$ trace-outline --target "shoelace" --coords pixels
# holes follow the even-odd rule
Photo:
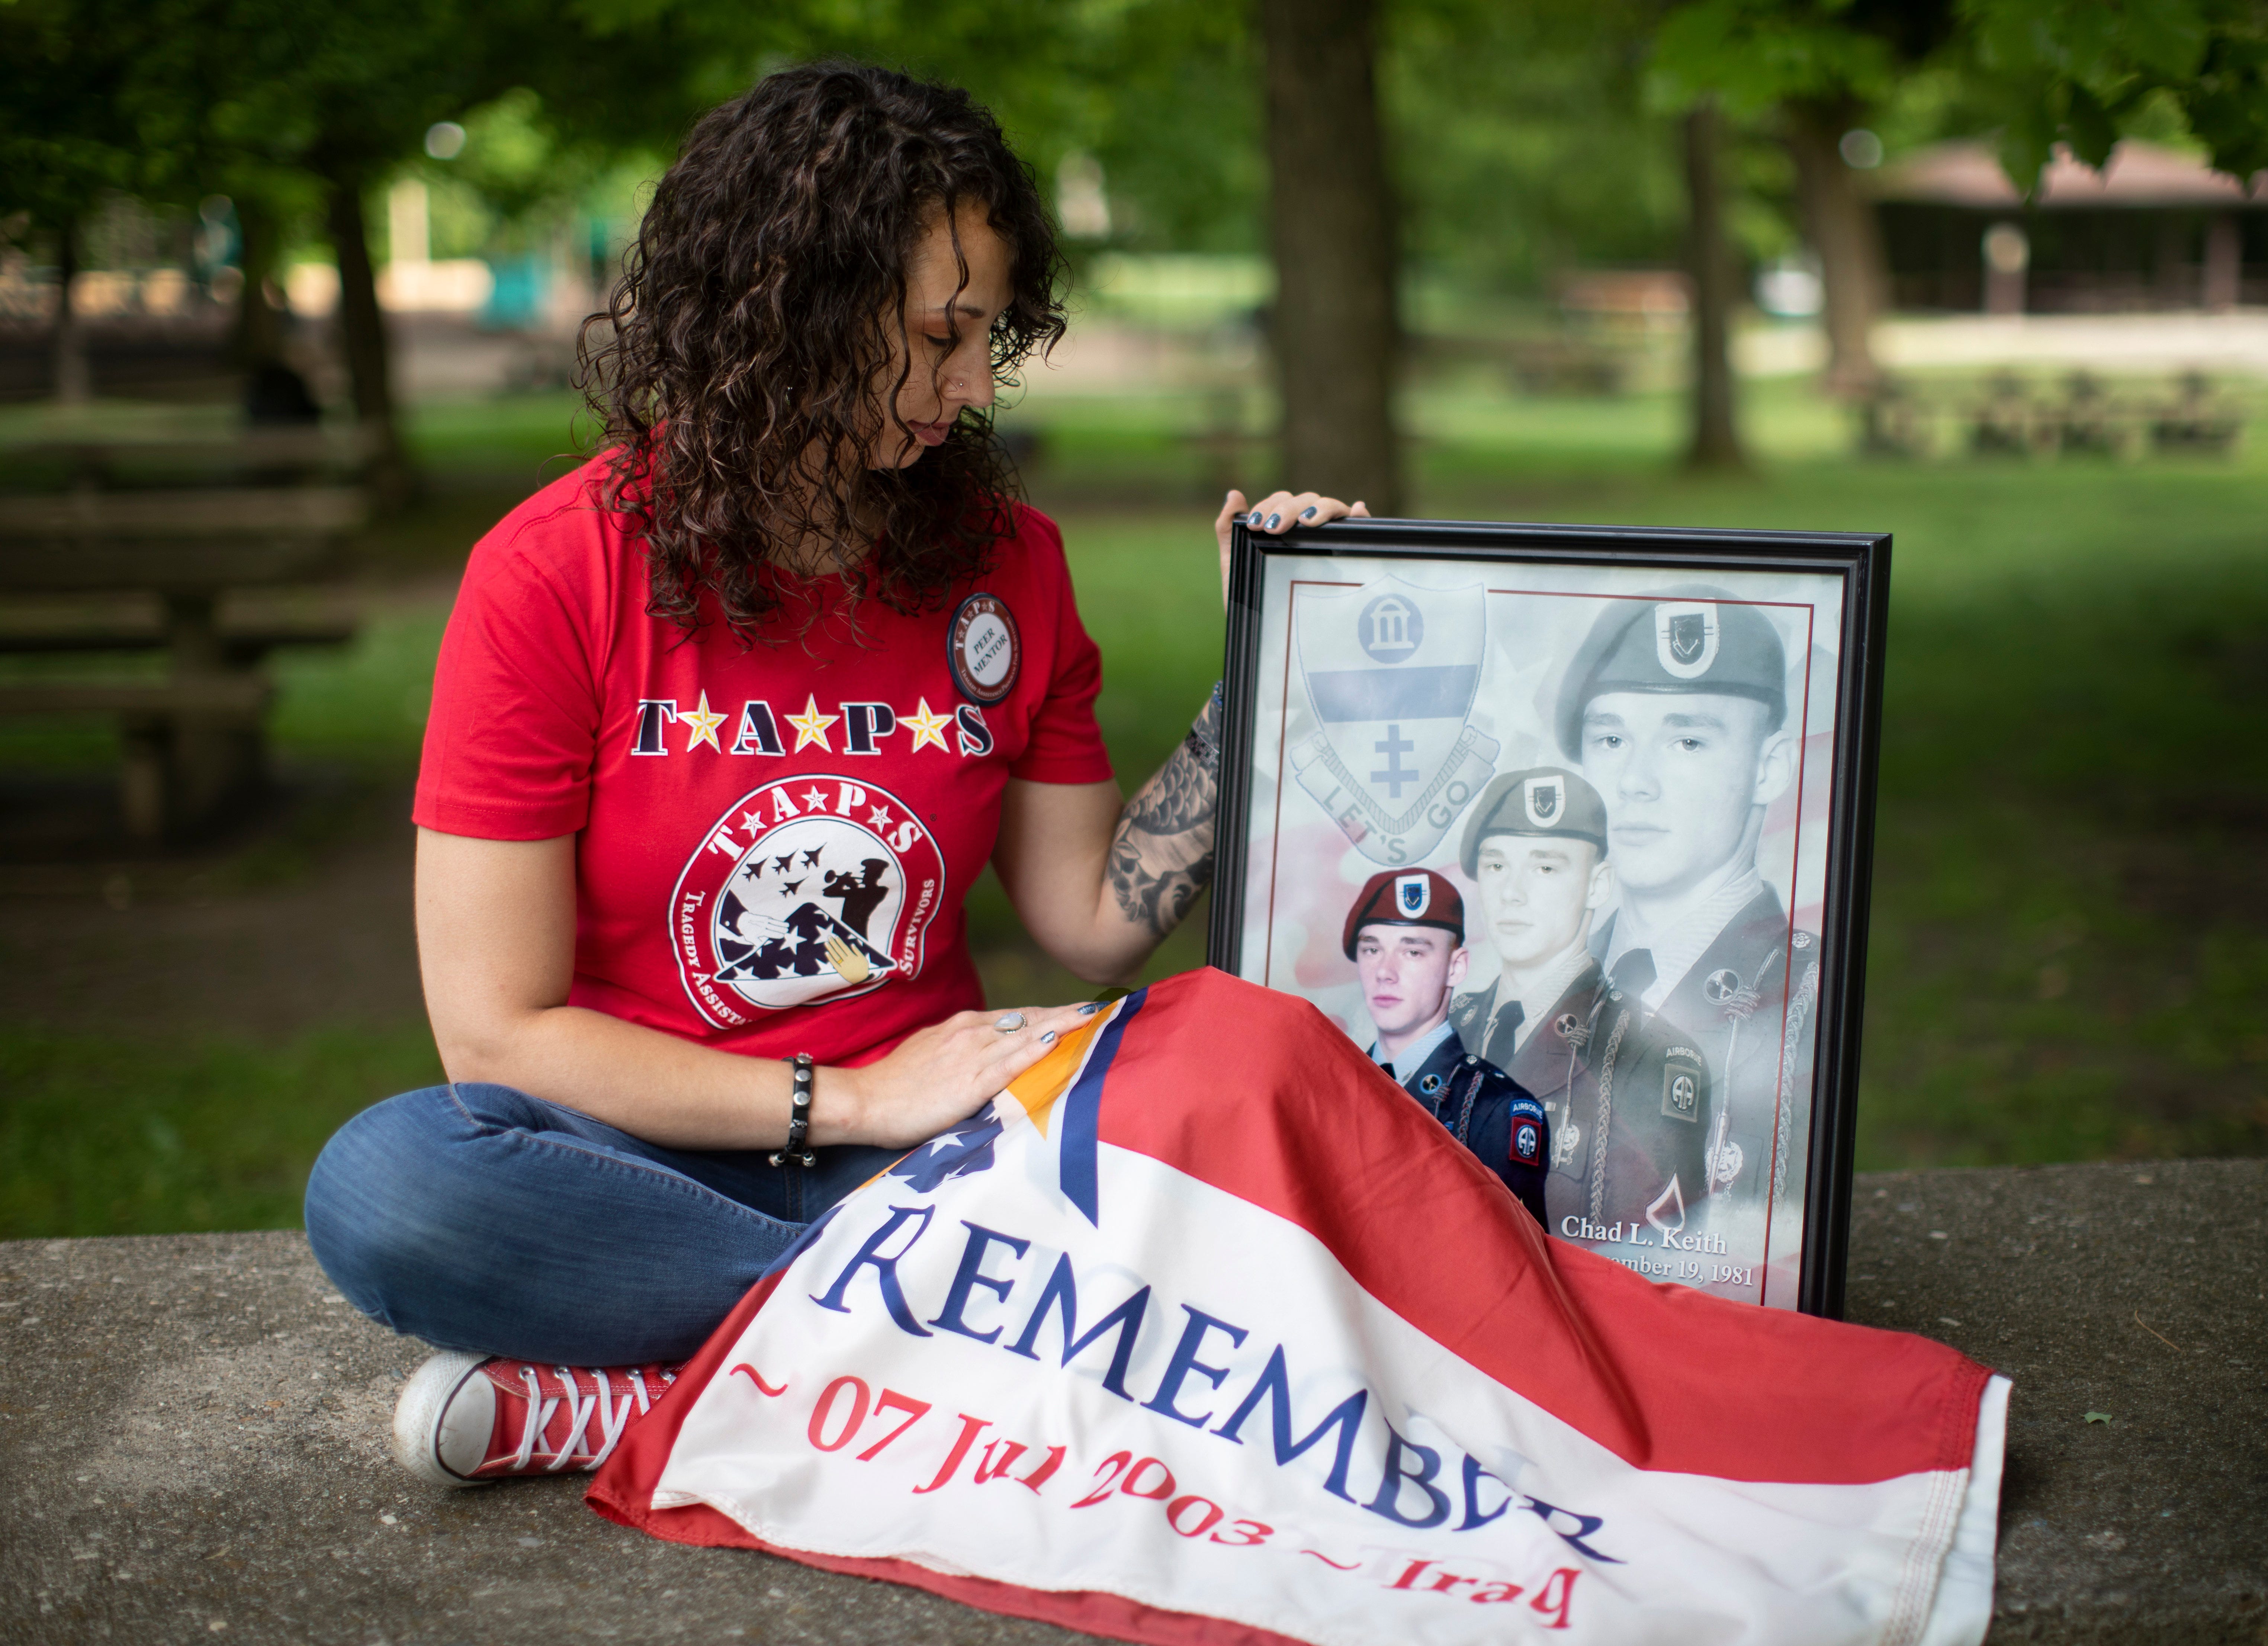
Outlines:
[[[594,1413],[600,1419],[600,1444],[580,1466],[583,1472],[593,1472],[606,1460],[627,1428],[633,1403],[641,1415],[651,1408],[652,1399],[641,1370],[632,1367],[624,1371],[625,1386],[618,1406],[615,1401],[613,1386],[606,1368],[587,1369],[597,1387],[589,1396],[583,1394],[576,1369],[560,1365],[554,1369],[564,1386],[569,1427],[545,1466],[546,1472],[558,1472],[575,1459],[578,1449],[588,1447],[588,1424]],[[561,1397],[543,1398],[534,1368],[523,1364],[519,1373],[526,1392],[522,1437],[510,1467],[513,1473],[528,1469],[536,1454],[536,1446],[562,1402]],[[666,1371],[660,1378],[665,1390],[674,1378]]]

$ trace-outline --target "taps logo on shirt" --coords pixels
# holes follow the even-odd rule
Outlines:
[[[946,875],[939,847],[913,812],[888,790],[840,776],[808,775],[762,785],[740,798],[713,824],[681,873],[671,902],[672,944],[686,992],[705,1019],[721,1028],[746,1026],[764,1010],[779,1010],[872,992],[895,976],[911,978],[921,971],[924,933],[944,900]]]

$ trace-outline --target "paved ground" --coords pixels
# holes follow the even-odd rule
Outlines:
[[[2068,1166],[1861,1175],[1854,1201],[1849,1318],[1938,1337],[2013,1378],[1994,1642],[2268,1642],[2268,1160]]]
[[[0,829],[0,974],[11,981],[0,1002],[0,1023],[57,1032],[131,1033],[153,1039],[219,1032],[270,1040],[315,1028],[387,1026],[422,1018],[410,894],[414,841],[407,784],[308,783],[216,847],[136,852],[116,834],[114,784],[104,781],[41,785]],[[54,835],[75,827],[84,849],[21,852],[11,862],[6,846],[37,827]],[[261,851],[285,863],[263,884],[246,884],[246,863]],[[136,1001],[129,1024],[121,1025],[120,1000],[127,989]]]
[[[608,1640],[1005,1643],[1073,1638],[890,1586],[820,1574],[769,1556],[664,1545],[599,1520],[567,1480],[446,1495],[409,1484],[386,1458],[385,1430],[395,1388],[421,1351],[357,1318],[332,1295],[295,1233],[0,1245],[0,1631],[4,1642],[536,1643]],[[2014,1378],[1997,1641],[2264,1642],[2268,1632],[2268,1161],[2061,1167],[1863,1176],[1856,1191],[1851,1315],[1946,1340]]]

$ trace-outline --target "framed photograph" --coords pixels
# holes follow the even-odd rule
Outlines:
[[[1495,1065],[1543,1105],[1544,1138],[1513,1129],[1539,1157],[1549,1231],[1650,1276],[1766,1306],[1841,1312],[1890,538],[1875,535],[1351,520],[1272,538],[1237,530],[1233,546],[1220,835],[1208,958],[1233,974],[1309,999],[1458,1132],[1482,1063]]]

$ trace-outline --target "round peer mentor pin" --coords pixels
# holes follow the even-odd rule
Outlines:
[[[978,704],[990,705],[1002,701],[1014,688],[1020,665],[1020,642],[1017,625],[1007,606],[998,596],[980,592],[964,599],[955,614],[948,639],[948,659],[954,679],[961,694]]]

